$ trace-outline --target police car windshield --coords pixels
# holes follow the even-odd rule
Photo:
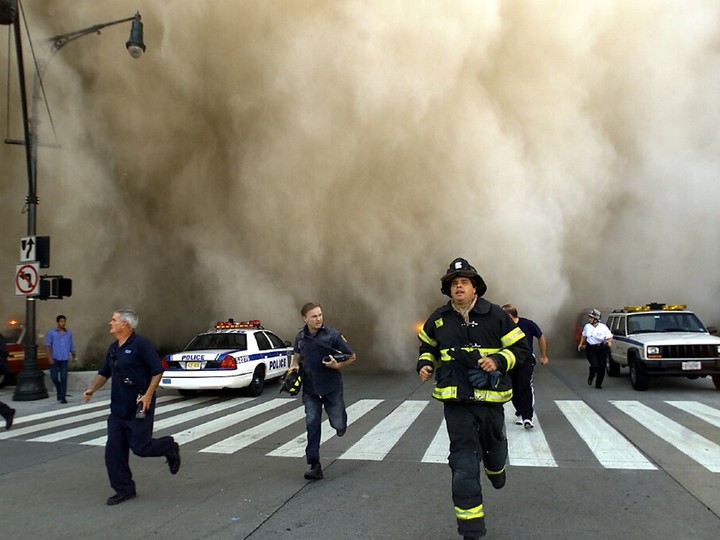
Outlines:
[[[243,333],[209,333],[196,336],[188,345],[185,350],[189,351],[198,350],[218,349],[227,350],[243,350],[247,348],[247,336]]]
[[[661,313],[635,314],[628,316],[628,334],[641,333],[664,332],[707,332],[695,314],[684,312],[665,312]]]

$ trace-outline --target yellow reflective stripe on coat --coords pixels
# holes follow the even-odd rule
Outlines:
[[[485,389],[474,389],[473,400],[478,401],[494,403],[504,403],[512,399],[513,394],[512,389],[501,391]],[[452,400],[457,399],[458,393],[457,386],[449,386],[447,387],[435,387],[432,393],[432,397],[441,401]]]
[[[451,386],[449,387],[442,387],[444,388],[435,387],[432,394],[433,398],[443,401],[444,400],[448,400],[457,399],[457,386]]]
[[[504,391],[481,389],[474,389],[474,398],[476,401],[480,401],[496,403],[504,403],[512,399],[513,392],[511,388]]]
[[[500,339],[504,349],[512,345],[517,342],[521,339],[525,338],[525,335],[519,327],[516,327]]]
[[[419,332],[418,336],[421,341],[433,347],[437,347],[438,343],[437,341],[429,337],[423,329]]]
[[[496,353],[504,358],[506,362],[508,371],[513,368],[516,364],[516,357],[510,350],[504,349]]]
[[[425,352],[419,356],[419,360],[424,360],[432,362],[433,366],[437,366],[437,361],[433,354],[429,352]]]
[[[478,506],[473,508],[467,509],[463,509],[459,507],[455,506],[455,510],[457,519],[462,520],[467,520],[476,519],[484,517],[484,512],[483,505],[481,504]]]

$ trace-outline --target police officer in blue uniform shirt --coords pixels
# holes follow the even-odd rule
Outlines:
[[[92,395],[112,376],[110,415],[108,419],[108,435],[105,452],[105,459],[110,483],[116,494],[107,500],[107,505],[116,505],[136,496],[136,489],[129,466],[129,450],[140,457],[166,457],[171,474],[177,474],[181,463],[179,446],[171,436],[152,438],[155,403],[155,391],[159,384],[163,370],[161,362],[152,344],[145,338],[136,334],[134,330],[138,323],[138,318],[134,311],[122,309],[114,312],[110,321],[110,332],[117,340],[109,347],[104,362],[92,383],[84,392],[84,401],[89,401]]]
[[[303,391],[302,397],[305,408],[307,435],[306,460],[310,468],[303,476],[310,480],[318,480],[323,478],[319,452],[321,433],[322,410],[324,406],[331,426],[340,438],[344,435],[347,427],[347,415],[344,401],[342,377],[339,370],[353,363],[356,356],[341,333],[337,330],[323,324],[322,306],[312,301],[301,308],[301,315],[305,324],[295,338],[293,358],[289,370],[299,370],[302,377]]]

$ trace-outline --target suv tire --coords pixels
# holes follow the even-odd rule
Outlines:
[[[620,364],[614,361],[609,352],[608,354],[606,365],[607,369],[607,373],[609,377],[618,377],[620,373]]]
[[[631,384],[634,390],[639,391],[646,391],[649,386],[649,377],[644,368],[636,358],[634,358],[629,360],[629,367]]]

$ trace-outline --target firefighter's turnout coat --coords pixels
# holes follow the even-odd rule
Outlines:
[[[473,401],[495,403],[504,403],[512,398],[511,380],[508,371],[523,361],[528,356],[528,348],[524,333],[500,307],[480,297],[468,314],[469,323],[465,322],[461,314],[454,310],[450,302],[440,307],[428,318],[418,336],[421,342],[417,367],[418,372],[425,365],[433,366],[436,382],[432,396],[441,401]],[[468,378],[468,367],[452,358],[453,348],[462,348],[469,352],[475,351],[481,356],[489,356],[495,361],[502,376],[496,388],[474,388]]]

